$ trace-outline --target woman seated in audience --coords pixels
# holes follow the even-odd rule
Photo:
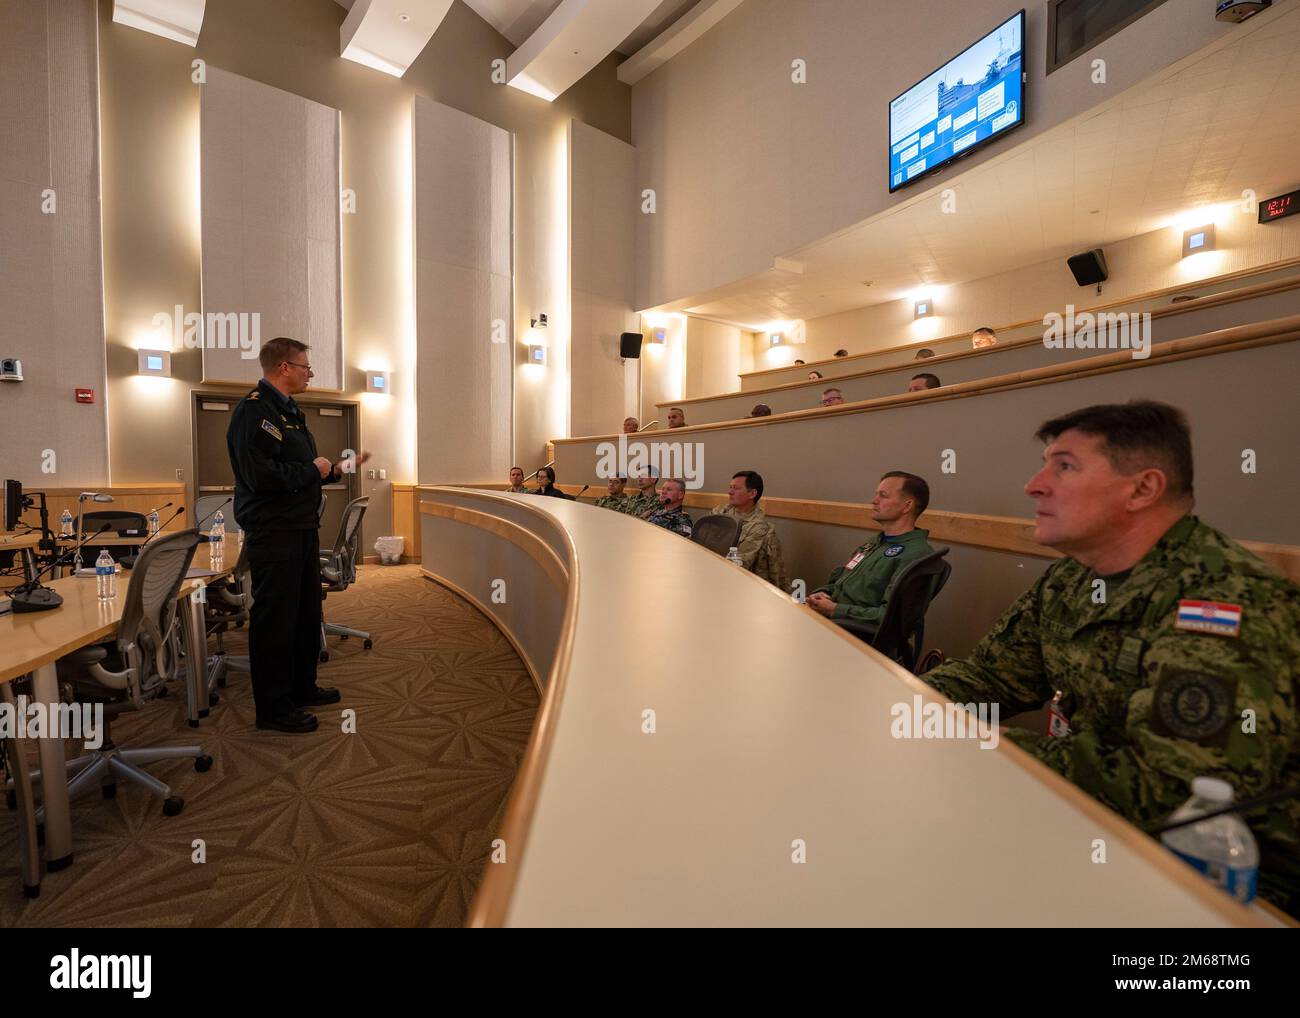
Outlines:
[[[567,494],[556,486],[554,470],[549,467],[541,467],[537,473],[538,488],[535,494],[549,496],[570,500],[574,500],[574,496]]]

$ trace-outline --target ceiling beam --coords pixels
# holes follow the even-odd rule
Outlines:
[[[667,62],[708,31],[739,6],[744,0],[701,0],[696,5],[657,37],[619,65],[617,71],[618,79],[625,84],[633,85]]]
[[[205,0],[114,0],[112,21],[191,46],[196,46],[205,11]]]
[[[562,94],[596,66],[633,32],[659,5],[660,0],[564,0],[537,29],[507,60],[507,81],[513,86],[550,101]]]
[[[453,0],[354,0],[340,30],[340,52],[342,57],[400,78],[419,55],[437,30],[452,5]]]

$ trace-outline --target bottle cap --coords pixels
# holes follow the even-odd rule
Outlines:
[[[1196,797],[1218,803],[1226,804],[1233,801],[1233,788],[1229,783],[1220,779],[1208,777],[1197,777],[1192,780],[1192,792]]]

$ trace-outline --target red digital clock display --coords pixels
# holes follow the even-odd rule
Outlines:
[[[1270,222],[1300,212],[1300,189],[1274,198],[1263,201],[1258,205],[1258,223]]]

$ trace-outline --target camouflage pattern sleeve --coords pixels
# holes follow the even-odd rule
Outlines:
[[[1300,597],[1290,585],[1249,583],[1218,596],[1242,605],[1239,635],[1226,636],[1177,628],[1178,604],[1166,610],[1143,657],[1144,683],[1128,697],[1123,716],[1110,726],[1100,724],[1061,738],[1008,732],[1010,738],[1048,765],[1137,823],[1159,822],[1188,798],[1193,777],[1218,777],[1233,785],[1235,799],[1250,798],[1282,783],[1297,740],[1296,684],[1300,647]],[[1272,815],[1286,827],[1300,868],[1300,852],[1295,825],[1285,804],[1271,807]]]
[[[946,662],[921,676],[923,680],[956,702],[999,702],[1003,717],[1040,707],[1052,694],[1045,676],[1038,613],[1039,597],[1049,571],[998,619],[989,632],[975,647],[966,659]]]

